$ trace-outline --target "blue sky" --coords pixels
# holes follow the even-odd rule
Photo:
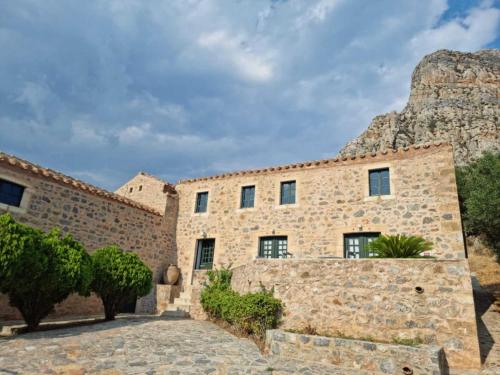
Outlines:
[[[442,48],[466,51],[500,47],[500,3],[489,0],[376,0],[286,0],[52,1],[0,0],[0,149],[103,187],[114,190],[141,169],[173,182],[183,178],[333,156],[349,140],[363,131],[375,115],[403,108],[408,98],[412,69],[424,55]]]

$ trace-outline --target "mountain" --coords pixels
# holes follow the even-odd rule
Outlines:
[[[500,50],[488,49],[473,53],[467,53],[445,50],[440,50],[424,57],[417,66],[412,75],[410,96],[407,104],[401,113],[393,112],[375,117],[367,129],[358,137],[351,141],[340,151],[340,155],[348,155],[429,142],[446,141],[454,145],[454,157],[457,165],[464,165],[478,157],[486,150],[500,150]]]

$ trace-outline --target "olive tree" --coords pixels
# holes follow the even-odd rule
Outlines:
[[[114,320],[120,306],[126,302],[133,298],[141,297],[149,293],[152,287],[152,272],[140,259],[135,253],[125,252],[116,245],[112,245],[97,250],[91,255],[92,259],[94,271],[94,277],[91,288],[101,299],[104,307],[106,320]]]
[[[495,251],[500,261],[500,152],[494,153],[489,151],[476,161],[469,165],[457,169],[457,180],[458,190],[462,215],[464,222],[465,230],[468,235],[482,235]]]
[[[8,295],[10,304],[19,310],[30,331],[37,328],[41,320],[51,312],[56,304],[61,302],[72,293],[76,292],[82,295],[89,295],[92,276],[92,265],[90,257],[81,244],[69,235],[62,236],[60,230],[55,228],[46,233],[42,231],[17,222],[8,214],[0,215],[0,269],[1,273],[0,282],[0,291]]]

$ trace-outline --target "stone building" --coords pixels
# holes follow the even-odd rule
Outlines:
[[[328,335],[367,336],[386,341],[395,338],[422,339],[427,343],[443,346],[451,367],[479,367],[479,353],[470,275],[463,240],[455,177],[452,147],[446,143],[382,151],[370,154],[307,162],[180,181],[175,186],[142,172],[112,194],[71,178],[4,154],[0,158],[0,211],[11,211],[20,221],[45,229],[58,225],[84,243],[89,251],[112,242],[137,253],[153,270],[156,283],[161,284],[161,274],[168,263],[176,263],[182,271],[178,286],[157,286],[155,291],[138,302],[137,311],[190,313],[192,318],[204,318],[199,303],[199,294],[207,269],[224,265],[234,267],[233,286],[239,292],[254,290],[261,284],[274,289],[287,307],[284,323],[286,328],[299,329],[311,324]],[[420,235],[434,244],[428,259],[408,260],[369,260],[368,243],[381,234],[399,234]],[[57,314],[99,311],[99,307],[94,303],[82,303],[80,297],[73,297],[57,307]],[[0,319],[13,315],[4,298],[0,297]],[[18,197],[7,197],[6,191],[17,193]]]
[[[176,204],[172,206],[177,200],[173,186],[164,182],[160,184],[156,178],[142,174],[133,179],[149,187],[147,195],[142,196],[140,191],[134,196],[134,200],[109,192],[54,171],[8,155],[0,153],[0,213],[9,212],[19,221],[45,230],[55,227],[60,227],[64,233],[70,233],[91,252],[98,248],[115,243],[124,249],[136,252],[147,265],[152,269],[155,282],[161,282],[163,269],[170,263],[176,263],[175,236],[175,228]],[[100,313],[102,309],[100,300],[93,296],[87,299],[74,295],[56,307],[55,315],[76,315]],[[8,305],[6,296],[0,294],[0,319],[20,318],[19,312]],[[140,300],[137,305],[137,311],[154,311],[155,307],[154,294]],[[157,203],[162,200],[162,205]]]

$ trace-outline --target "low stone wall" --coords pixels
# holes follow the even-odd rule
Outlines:
[[[416,347],[378,343],[356,340],[299,334],[287,332],[280,330],[267,330],[266,335],[266,346],[271,354],[286,358],[337,365],[342,368],[363,370],[375,374],[437,375],[446,373],[446,365],[443,351],[440,347],[423,345]]]
[[[156,314],[160,314],[166,310],[169,304],[173,303],[175,298],[179,297],[181,289],[181,285],[168,285],[158,284],[155,286],[155,290],[156,300],[155,298],[156,306]]]
[[[282,329],[303,329],[308,326],[314,328],[319,334],[360,338],[369,337],[377,341],[392,342],[394,338],[421,339],[423,343],[443,347],[450,367],[459,368],[480,368],[479,348],[469,267],[466,260],[402,259],[361,259],[357,260],[341,259],[259,259],[233,270],[232,287],[240,293],[259,290],[261,284],[268,288],[274,288],[275,296],[285,303],[285,312]]]
[[[190,318],[198,320],[205,320],[209,318],[203,309],[200,299],[201,295],[201,291],[207,279],[207,271],[203,270],[195,270],[192,275],[191,287],[191,295]]]

